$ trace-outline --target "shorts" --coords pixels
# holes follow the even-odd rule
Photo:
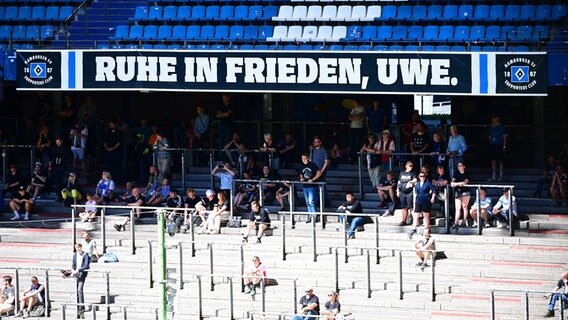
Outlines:
[[[490,160],[502,161],[504,152],[503,151],[503,145],[501,144],[490,144],[489,149],[489,156]]]
[[[411,209],[413,208],[413,193],[406,193],[400,192],[399,196],[401,207],[401,208],[406,209],[404,208]]]
[[[431,211],[431,204],[430,202],[424,203],[419,203],[417,202],[415,206],[415,212],[425,212],[430,213]]]
[[[76,159],[83,160],[85,157],[85,148],[78,148],[72,147],[71,149],[73,154],[73,158]]]
[[[454,197],[456,198],[454,199],[462,199],[460,198],[464,197],[468,196],[467,197],[471,196],[471,193],[469,191],[463,192],[461,192],[455,191]]]
[[[14,310],[15,308],[16,307],[12,304],[2,303],[4,304],[0,304],[0,309],[6,311],[4,312],[9,312]]]

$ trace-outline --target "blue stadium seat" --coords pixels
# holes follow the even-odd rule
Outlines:
[[[156,21],[161,19],[163,14],[163,8],[160,6],[151,6],[149,9],[148,16],[148,20],[152,21]]]
[[[358,50],[361,51],[370,51],[372,50],[372,46],[370,45],[359,45],[359,46]]]
[[[396,6],[388,5],[384,6],[383,5],[381,15],[380,17],[375,19],[375,20],[386,21],[390,21],[396,19],[397,13]]]
[[[26,30],[27,30],[26,26],[22,25],[17,25],[19,26],[14,26],[12,29],[12,39],[15,40],[24,40],[26,36]]]
[[[289,44],[283,47],[283,50],[288,51],[296,51],[298,50],[298,46],[297,45],[293,45]]]
[[[428,8],[428,14],[426,20],[432,21],[436,21],[441,19],[443,11],[443,7],[440,5],[430,5]]]
[[[223,5],[220,9],[219,17],[213,19],[216,21],[228,21],[232,19],[234,15],[234,6],[226,5],[224,7]]]
[[[169,44],[166,49],[169,50],[180,50],[181,48],[182,47],[178,44]]]
[[[448,5],[444,6],[443,14],[441,18],[441,20],[446,21],[453,21],[458,19],[458,6],[456,5]]]
[[[480,52],[482,50],[481,47],[482,46],[470,46],[469,49],[471,52]]]
[[[391,51],[404,51],[404,47],[401,45],[391,45],[388,50]]]
[[[206,10],[204,6],[199,5],[197,6],[193,6],[192,9],[190,19],[189,17],[188,21],[200,21],[205,20],[205,10]]]
[[[434,25],[429,25],[424,28],[424,34],[422,40],[426,41],[430,41],[437,40],[438,38],[439,31],[439,27]]]
[[[532,26],[519,26],[516,31],[514,39],[516,41],[536,41],[537,37],[533,34],[533,30]]]
[[[115,31],[115,35],[114,37],[110,37],[110,40],[115,40],[117,41],[122,40],[128,37],[129,33],[129,26],[127,25],[120,25],[116,27]]]
[[[420,51],[420,47],[417,45],[408,45],[404,47],[404,51]]]
[[[465,46],[457,45],[453,45],[455,46],[450,46],[450,51],[458,52],[462,52],[467,51]]]
[[[196,49],[196,45],[194,44],[186,44],[183,48],[183,49],[188,50],[194,50]]]
[[[406,39],[411,41],[415,41],[423,38],[424,29],[423,26],[415,25],[408,27],[408,34]]]
[[[386,45],[377,45],[373,46],[373,51],[388,51],[388,46]]]
[[[21,44],[20,47],[21,50],[31,50],[35,49],[34,45],[32,44]]]
[[[45,15],[45,20],[50,21],[55,21],[59,19],[59,7],[57,6],[50,6],[48,7],[47,7]]]
[[[536,15],[536,9],[534,5],[522,5],[520,11],[520,15],[519,20],[524,21],[533,21]]]
[[[227,39],[232,41],[236,40],[240,40],[243,39],[244,35],[244,26],[240,25],[230,26],[230,31]]]
[[[474,41],[480,41],[484,39],[485,39],[485,26],[481,25],[476,25],[478,26],[472,26],[470,30],[470,33],[469,40]]]
[[[489,16],[490,6],[488,5],[477,5],[475,8],[473,18],[472,16],[471,20],[478,21],[483,21],[488,20]]]
[[[551,20],[551,12],[552,10],[550,5],[546,4],[541,4],[536,7],[535,17],[534,20],[537,21],[547,21]]]
[[[549,32],[550,28],[549,26],[539,25],[534,27],[534,31],[535,35],[534,36],[536,37],[537,41],[547,39],[549,36]]]
[[[129,20],[136,21],[142,21],[147,19],[148,17],[148,7],[144,6],[137,6],[135,9],[135,13],[133,18],[132,18]]]
[[[32,8],[29,6],[20,6],[18,12],[18,19],[21,21],[26,21],[31,19],[31,14]]]
[[[130,26],[130,31],[128,35],[128,40],[138,40],[142,38],[143,36],[144,31],[144,27],[139,25],[135,25],[131,27]]]
[[[178,9],[176,19],[178,21],[187,21],[190,19],[191,15],[191,7],[189,6],[179,6]]]
[[[347,29],[347,33],[345,37],[340,40],[342,41],[358,41],[362,34],[362,27],[360,26],[349,26]]]
[[[415,5],[412,10],[412,15],[411,19],[415,21],[421,21],[426,20],[427,14],[427,6],[421,5]]]
[[[491,25],[487,27],[484,39],[482,40],[489,41],[493,41],[499,39],[500,39],[501,31],[501,27],[497,25]]]
[[[551,19],[555,21],[558,20],[564,19],[567,15],[567,5],[563,4],[556,4],[558,5],[554,5],[551,10]]]
[[[4,15],[4,20],[12,21],[13,20],[17,20],[18,18],[18,7],[14,6],[9,6],[8,8],[7,6]]]
[[[263,17],[264,11],[269,9],[267,8],[269,7],[276,12],[275,13],[276,15],[278,11],[277,7],[273,6],[268,6],[263,8],[262,6],[258,5],[253,5],[248,7],[248,14],[246,20],[255,21],[260,20],[264,20]]]
[[[357,45],[345,45],[343,50],[346,51],[357,51],[359,50],[359,46]]]
[[[2,6],[0,6],[0,20],[4,20],[5,13],[6,9],[6,7]],[[1,66],[1,61],[0,64]]]
[[[213,50],[218,50],[220,51],[228,49],[224,46],[226,45],[220,44],[214,44],[216,45],[211,45],[210,49]]]
[[[210,6],[206,7],[205,20],[208,21],[212,21],[218,18],[220,14],[220,7],[216,5],[212,5],[214,6]]]
[[[470,27],[468,26],[457,26],[455,29],[455,31],[453,39],[455,41],[468,41],[470,38]]]
[[[74,9],[70,6],[64,6],[60,8],[59,15],[59,20],[64,21],[72,17]]]
[[[27,41],[38,41],[40,38],[40,27],[36,25],[29,25],[28,27],[27,25],[25,39]]]
[[[392,38],[393,27],[391,26],[386,25],[378,27],[377,35],[378,36],[374,39],[371,40],[378,41],[385,41]]]
[[[275,44],[271,45],[269,45],[268,48],[268,50],[279,50],[282,48],[279,45]]]
[[[40,27],[40,39],[44,41],[52,40],[54,39],[55,31],[55,27],[50,25],[45,25]]]
[[[471,5],[460,5],[457,17],[457,20],[465,21],[470,20],[473,18],[474,13],[473,6]]]
[[[317,51],[322,51],[327,49],[325,45],[321,44],[317,44],[319,45],[314,45],[312,49],[312,50]]]
[[[450,51],[450,47],[446,45],[439,45],[435,47],[435,51]]]
[[[257,26],[249,25],[247,26],[245,26],[244,31],[243,39],[246,40],[256,40],[258,37],[258,32],[259,28]]]
[[[254,50],[254,46],[249,44],[244,44],[240,46],[239,49],[240,50]]]
[[[509,46],[509,51],[514,52],[528,52],[530,51],[528,46],[511,46],[510,48]]]
[[[157,37],[158,30],[158,26],[154,25],[148,25],[144,27],[144,31],[142,37],[139,39],[146,40],[155,40]]]
[[[157,37],[158,40],[171,40],[172,36],[173,27],[170,25],[163,25],[159,26]]]
[[[274,36],[273,35],[274,27],[272,26],[264,25],[266,26],[262,26],[259,28],[258,39],[261,40],[266,40],[266,38]]]
[[[254,50],[260,51],[264,51],[268,50],[268,46],[266,45],[259,44],[254,46]]]
[[[402,21],[410,20],[412,16],[412,6],[406,5],[399,5],[397,11],[397,15],[395,19],[395,20]]]
[[[503,5],[492,5],[490,8],[489,21],[500,21],[504,19],[505,10],[505,6]]]
[[[520,6],[518,5],[514,5],[510,4],[512,5],[507,5],[505,12],[505,16],[504,16],[503,20],[508,21],[515,21],[519,20],[520,14]]]
[[[186,39],[187,27],[184,25],[175,25],[172,30],[171,39],[175,41],[178,40],[182,40]]]
[[[510,41],[515,39],[516,35],[516,27],[514,26],[503,26],[501,29],[501,34],[499,38],[501,40],[508,40]]]
[[[208,40],[214,38],[215,32],[215,27],[211,25],[204,25],[206,26],[202,26],[200,35],[199,36],[196,40]]]
[[[117,49],[122,49],[125,47],[119,44],[112,44],[110,47],[110,49],[114,50]]]
[[[362,33],[360,39],[362,41],[371,41],[377,37],[377,27],[373,25],[368,25],[370,26],[364,26],[362,30]]]
[[[31,19],[31,20],[36,21],[40,21],[45,20],[45,7],[43,6],[35,6],[32,8]]]
[[[177,15],[178,7],[176,6],[166,6],[163,11],[163,15],[161,20],[168,21],[173,21],[177,20]]]
[[[152,49],[157,50],[166,50],[167,48],[168,47],[164,44],[157,44],[153,45]]]
[[[110,47],[108,43],[97,43],[96,49],[102,50],[106,50],[110,49]]]
[[[333,51],[343,51],[343,45],[339,45],[335,44],[334,45],[330,45],[328,48],[328,50]]]
[[[448,41],[453,39],[454,35],[454,26],[452,25],[444,25],[439,28],[439,34],[437,39],[441,41]]]
[[[397,41],[405,39],[407,36],[407,27],[405,26],[395,26],[393,29],[393,33],[391,39],[392,40]]]
[[[195,45],[194,50],[210,50],[210,46],[206,44],[202,44],[198,45]]]
[[[229,26],[225,25],[220,25],[215,27],[215,30],[213,38],[215,40],[226,40],[229,36]]]
[[[249,7],[244,5],[241,5],[234,8],[234,14],[229,18],[227,19],[230,21],[244,21],[248,19],[249,11]]]
[[[263,10],[262,20],[265,21],[269,21],[278,14],[278,7],[274,6],[265,6]],[[249,18],[250,16],[250,10],[249,12]]]
[[[195,40],[200,38],[201,30],[201,26],[199,25],[191,25],[187,27],[186,34],[186,39],[189,40]]]
[[[421,47],[422,51],[435,51],[435,46],[431,45],[424,45]]]

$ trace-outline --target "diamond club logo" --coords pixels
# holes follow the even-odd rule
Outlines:
[[[524,91],[528,90],[532,88],[537,84],[536,77],[537,74],[535,62],[530,59],[526,57],[519,57],[508,60],[503,66],[505,70],[504,73],[505,78],[503,83],[509,88],[516,91]]]
[[[30,84],[37,86],[43,86],[49,83],[54,79],[52,74],[53,70],[52,66],[53,62],[50,58],[44,55],[38,54],[36,55],[32,55],[24,60],[24,80]]]

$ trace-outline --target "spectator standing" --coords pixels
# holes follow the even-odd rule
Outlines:
[[[59,134],[62,135],[69,133],[73,126],[75,118],[77,117],[77,108],[73,100],[73,97],[69,94],[65,94],[63,98],[64,101],[60,108],[58,113],[60,120],[60,130]]]
[[[404,151],[409,153],[411,152],[410,147],[411,142],[412,144],[412,140],[413,134],[417,132],[418,128],[418,124],[420,121],[420,116],[418,110],[413,110],[410,119],[405,122],[403,126],[402,131],[404,138]]]
[[[442,212],[445,214],[445,207],[444,203],[447,199],[449,190],[445,187],[450,184],[451,180],[449,175],[446,170],[445,166],[441,165],[436,166],[436,171],[433,176],[432,183],[436,188],[437,197],[441,207]]]
[[[409,233],[409,238],[412,239],[412,236],[416,233],[420,218],[422,215],[424,222],[425,227],[427,230],[430,226],[430,220],[431,204],[435,202],[436,192],[435,187],[427,180],[427,176],[426,172],[421,171],[418,176],[419,179],[414,188],[415,196],[415,200],[413,212],[413,224],[412,228]]]
[[[381,133],[387,126],[387,114],[386,109],[381,106],[379,100],[374,100],[371,107],[366,109],[366,114],[365,121],[368,133],[372,133],[377,137],[379,137]]]
[[[36,145],[38,156],[41,162],[43,167],[47,167],[50,157],[50,150],[52,143],[52,138],[51,134],[47,125],[43,125],[40,130]]]
[[[249,294],[253,296],[256,294],[256,289],[260,284],[261,281],[265,281],[267,273],[266,271],[267,269],[265,265],[261,262],[259,256],[254,256],[252,260],[253,264],[249,269],[244,275],[245,294]]]
[[[435,241],[431,234],[430,228],[425,228],[422,237],[415,242],[416,254],[420,260],[416,266],[421,268],[423,271],[425,267],[428,267],[428,261],[433,253],[432,251],[436,251]]]
[[[554,176],[556,172],[556,166],[559,164],[556,159],[553,155],[549,155],[547,159],[546,167],[535,188],[535,192],[531,196],[537,198],[543,197],[541,193],[545,183],[551,181]]]
[[[268,165],[264,165],[262,170],[262,174],[259,179],[261,182],[261,186],[263,190],[264,204],[269,204],[275,200],[276,192],[278,188],[279,183],[275,182],[263,182],[266,181],[277,181],[281,179],[280,174],[275,170],[271,170]]]
[[[433,135],[431,153],[431,157],[430,161],[433,166],[437,167],[441,165],[445,167],[447,162],[446,155],[447,148],[439,132],[435,132]]]
[[[74,123],[74,127],[70,130],[71,151],[73,155],[73,170],[78,173],[77,162],[81,162],[82,173],[85,178],[87,175],[85,156],[86,156],[87,140],[89,133],[87,126],[82,122],[81,118],[77,118]]]
[[[289,168],[291,164],[297,159],[296,145],[296,141],[292,134],[289,131],[285,136],[285,140],[279,144],[278,148],[280,155],[281,162],[281,166],[285,168]]]
[[[337,315],[341,312],[341,305],[339,301],[338,300],[338,293],[334,291],[331,291],[328,295],[329,300],[325,303],[324,307],[321,314],[328,317],[324,318],[327,320],[335,320]]]
[[[544,297],[550,299],[547,308],[547,313],[543,316],[546,318],[551,318],[556,316],[554,311],[555,305],[558,300],[563,300],[565,307],[568,303],[568,272],[562,272],[561,277],[553,291],[549,294]]]
[[[241,142],[239,134],[235,132],[235,133],[232,134],[232,140],[227,143],[227,144],[223,146],[223,148],[228,158],[232,165],[232,167],[237,167],[238,164],[239,166],[239,157],[242,151],[246,149],[245,145]],[[251,154],[249,157],[253,157]]]
[[[223,191],[227,194],[231,194],[233,181],[235,174],[229,161],[224,164],[219,164],[212,170],[211,175],[218,177],[220,180],[220,184],[219,191]]]
[[[470,179],[469,175],[466,171],[466,167],[464,162],[460,161],[457,165],[458,170],[455,173],[453,179],[452,177],[451,185],[454,189],[455,205],[455,216],[454,223],[451,228],[452,230],[456,230],[462,227],[466,227],[469,216],[469,211],[468,207],[471,196],[470,189],[471,188],[463,186],[469,184]],[[461,211],[463,211],[463,220],[460,224]]]
[[[261,207],[258,201],[255,200],[251,202],[251,209],[249,213],[244,215],[242,218],[250,220],[249,221],[243,233],[243,238],[242,243],[248,243],[248,238],[251,232],[254,234],[258,228],[256,243],[260,244],[263,235],[265,230],[269,227],[271,222],[268,210]]]
[[[209,126],[210,122],[209,115],[205,113],[205,110],[203,106],[199,105],[196,108],[197,115],[193,121],[193,149],[204,149],[208,147],[209,137]],[[205,152],[199,152],[196,156],[196,161],[198,166],[202,166],[206,164],[205,156]]]
[[[448,140],[447,150],[446,152],[449,157],[449,172],[451,177],[454,177],[455,170],[458,163],[463,161],[464,154],[468,148],[465,138],[459,134],[458,129],[456,125],[452,125],[450,128],[450,132],[451,134]]]
[[[52,147],[51,152],[50,158],[51,172],[51,177],[54,184],[56,196],[56,201],[60,201],[62,199],[60,195],[64,185],[64,177],[68,162],[71,157],[70,150],[63,145],[63,140],[60,136],[55,139],[55,146]]]
[[[37,94],[37,103],[32,116],[32,120],[34,121],[35,125],[45,125],[50,117],[51,115],[51,109],[52,103],[51,98],[46,92],[40,91]]]
[[[363,213],[363,209],[359,200],[357,200],[352,192],[346,192],[346,200],[343,204],[339,206],[337,211],[339,212],[349,214],[347,215],[340,215],[339,219],[342,223],[343,219],[347,219],[347,224],[349,229],[346,232],[349,239],[355,239],[355,233],[358,227],[363,225],[364,221],[363,217],[350,214]]]
[[[135,165],[138,172],[138,177],[137,181],[142,184],[146,182],[148,178],[148,172],[147,168],[152,164],[152,151],[149,145],[145,142],[143,134],[137,133],[135,136],[135,141],[132,147],[133,159],[135,161]]]
[[[164,176],[168,175],[170,171],[171,159],[171,151],[167,150],[170,146],[169,140],[165,137],[162,132],[158,131],[156,134],[156,140],[153,146],[154,153],[156,158],[156,162],[158,169]]]
[[[327,168],[329,167],[330,163],[328,152],[323,146],[321,138],[316,135],[313,139],[312,148],[310,151],[309,160],[315,164],[320,172],[320,177],[318,177],[318,182],[325,182],[326,177],[327,173]],[[324,183],[323,190],[324,199],[322,199],[324,206],[327,202],[327,188]]]
[[[117,129],[116,122],[108,122],[108,130],[103,140],[105,164],[108,169],[115,177],[119,178],[122,170],[122,151],[123,139],[121,133]]]
[[[379,144],[376,140],[376,136],[372,133],[368,133],[368,141],[361,147],[360,151],[363,153],[367,153],[366,158],[367,168],[370,180],[373,188],[373,192],[376,192],[378,187],[380,184],[381,157],[377,154],[379,150]]]
[[[391,163],[392,153],[394,153],[396,149],[395,143],[393,139],[392,140],[390,130],[386,129],[382,131],[382,136],[379,142],[378,151],[381,155],[381,159],[382,167],[383,171],[386,172],[392,170]]]
[[[218,108],[216,113],[216,117],[218,122],[218,148],[222,148],[227,143],[230,141],[233,130],[234,113],[234,108],[229,94],[223,94],[221,97],[222,101]]]
[[[405,170],[400,173],[397,185],[397,196],[400,200],[400,202],[402,209],[402,220],[399,224],[399,226],[403,226],[407,225],[407,220],[409,215],[409,211],[414,207],[413,202],[413,194],[414,186],[417,182],[417,178],[416,174],[413,170],[413,164],[410,160],[405,163]]]
[[[509,221],[509,214],[511,211],[514,220],[517,216],[518,212],[517,211],[517,206],[516,199],[513,195],[512,200],[509,189],[505,188],[503,190],[503,194],[493,208],[493,213],[498,221],[498,228],[509,228],[511,221]]]
[[[507,142],[508,134],[505,126],[500,123],[500,117],[497,115],[493,115],[491,118],[491,122],[489,134],[489,155],[491,163],[492,176],[487,180],[491,182],[496,181],[502,181],[503,177],[503,157],[507,146]],[[499,176],[497,177],[496,173],[497,167],[497,163],[499,163]]]
[[[265,152],[261,154],[261,161],[265,164],[270,166],[268,168],[279,169],[279,159],[278,146],[274,140],[271,133],[265,133],[263,137],[263,141],[260,147],[260,151]],[[271,155],[273,163],[270,165],[268,160]]]
[[[290,320],[315,320],[315,317],[310,317],[310,315],[319,315],[320,307],[319,299],[313,292],[313,288],[307,288],[305,291],[305,295],[300,298],[298,306],[299,314],[293,316]]]
[[[7,315],[15,309],[15,288],[12,284],[12,276],[4,276],[3,281],[4,287],[0,289],[0,316]]]
[[[83,291],[85,282],[90,266],[90,259],[89,254],[83,251],[83,247],[81,243],[76,243],[75,248],[76,252],[73,254],[72,263],[72,270],[71,272],[72,276],[76,278],[76,282],[77,308],[77,319],[85,319],[84,314],[85,310],[84,301],[84,293]]]
[[[410,145],[410,151],[413,155],[412,160],[416,168],[421,167],[424,163],[425,157],[420,154],[428,152],[430,144],[430,138],[427,133],[425,124],[421,120],[417,125],[417,130],[412,136],[412,141]]]
[[[305,184],[302,184],[305,202],[306,202],[307,210],[310,215],[306,221],[306,223],[310,223],[312,218],[314,218],[316,210],[315,205],[318,198],[318,185],[310,183],[313,182],[319,181],[322,174],[315,163],[309,160],[308,154],[304,153],[301,157],[301,162],[299,170],[299,180]]]
[[[490,197],[487,197],[487,188],[480,188],[479,193],[479,199],[475,201],[470,209],[470,213],[472,217],[473,221],[473,227],[476,228],[477,226],[478,213],[480,213],[482,218],[485,223],[485,228],[490,228],[490,220],[493,216],[492,207],[492,201]]]
[[[359,150],[364,131],[365,108],[358,99],[352,99],[353,107],[350,112],[348,118],[350,122],[349,137],[349,161],[352,165],[357,163],[357,150]]]
[[[28,317],[32,309],[37,305],[43,305],[45,302],[45,287],[41,284],[36,276],[31,276],[31,284],[29,288],[24,291],[21,295],[20,300],[20,310],[16,317]]]
[[[550,193],[553,201],[550,206],[560,206],[560,196],[563,200],[562,205],[564,207],[568,206],[567,190],[568,184],[568,175],[564,171],[563,166],[559,164],[556,167],[554,175],[553,175],[550,187]]]

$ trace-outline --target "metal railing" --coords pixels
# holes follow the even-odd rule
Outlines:
[[[265,320],[267,316],[272,316],[277,317],[278,320],[284,320],[289,319],[297,315],[296,313],[278,312],[262,312],[254,310],[250,310],[247,312],[247,316],[250,320],[259,319]],[[345,313],[341,312],[336,315],[333,319],[353,320],[356,318],[349,313]],[[302,317],[313,319],[325,319],[323,320],[329,319],[330,316],[320,315],[302,315]],[[260,316],[256,319],[255,316]]]
[[[29,157],[30,173],[30,177],[33,177],[35,156],[35,146],[29,145],[3,145],[2,148],[2,165],[3,177],[3,181],[5,184],[8,170],[8,162],[9,150],[14,149],[19,149],[28,150],[30,155]]]
[[[515,236],[515,214],[513,208],[516,207],[516,201],[513,201],[513,191],[515,187],[514,185],[504,185],[482,184],[469,184],[462,187],[469,187],[476,188],[476,199],[475,203],[477,204],[477,222],[476,220],[478,236],[482,234],[481,212],[480,199],[480,192],[481,188],[489,188],[508,189],[510,198],[511,206],[508,211],[509,231],[510,236]]]
[[[67,306],[81,306],[90,307],[92,314],[92,319],[95,320],[97,315],[96,312],[102,308],[106,309],[108,313],[112,308],[118,308],[122,315],[123,320],[128,320],[128,310],[129,308],[152,310],[154,314],[154,319],[159,320],[159,316],[158,307],[139,306],[128,305],[108,304],[100,304],[78,303],[74,303],[68,302],[66,303],[62,303],[61,306],[62,310],[61,315],[61,320],[67,320],[66,313]]]
[[[491,320],[495,320],[497,319],[495,307],[495,292],[521,293],[523,297],[524,311],[524,319],[527,320],[531,319],[530,315],[529,300],[529,294],[536,294],[540,295],[544,293],[549,295],[550,291],[521,290],[501,289],[494,289],[489,292],[490,318]],[[559,302],[559,311],[558,320],[564,320],[564,301],[561,297],[558,302]]]

